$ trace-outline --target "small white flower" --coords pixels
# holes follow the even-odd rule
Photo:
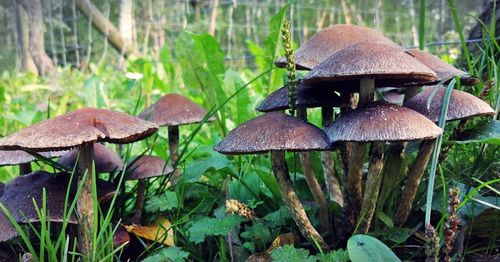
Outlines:
[[[139,73],[127,72],[125,75],[126,78],[134,80],[139,80],[143,78],[143,74]]]

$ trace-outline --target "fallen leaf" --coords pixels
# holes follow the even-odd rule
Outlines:
[[[148,240],[154,241],[161,244],[168,246],[175,246],[174,239],[173,230],[171,227],[172,223],[163,217],[158,217],[155,221],[150,224],[146,226],[134,224],[130,225],[124,225],[125,229],[129,232],[135,235]]]

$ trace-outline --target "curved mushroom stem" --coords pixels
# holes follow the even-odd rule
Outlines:
[[[425,140],[421,142],[417,156],[414,163],[411,167],[408,172],[407,181],[400,195],[398,202],[398,207],[394,216],[394,223],[398,226],[403,224],[407,219],[410,213],[416,193],[422,177],[424,173],[435,145],[436,139],[432,139],[430,140]]]
[[[324,177],[327,188],[327,192],[330,200],[337,202],[342,208],[344,204],[344,197],[342,192],[340,186],[335,170],[334,161],[331,152],[327,151],[321,151],[321,157],[322,165],[324,173]],[[329,107],[322,107],[322,125],[324,129],[333,124],[333,108]]]
[[[271,151],[272,168],[282,195],[283,200],[286,205],[303,236],[307,238],[313,244],[317,243],[321,247],[323,251],[330,251],[329,247],[321,236],[312,225],[306,214],[304,209],[294,190],[292,182],[290,178],[287,164],[285,159],[285,155],[284,151]]]
[[[312,162],[310,156],[310,152],[301,152],[299,154],[300,160],[305,178],[313,197],[319,208],[319,214],[320,226],[322,231],[330,232],[331,228],[328,204],[326,200],[325,196],[319,183],[314,173]],[[306,108],[297,108],[297,115],[299,119],[307,120],[307,113]]]
[[[78,225],[78,243],[80,252],[85,256],[87,256],[91,253],[92,247],[92,237],[94,230],[94,204],[92,191],[93,185],[93,170],[94,148],[93,143],[85,143],[80,146],[80,151],[78,167],[79,177],[79,183],[83,183],[82,189],[77,201]],[[86,173],[84,182],[82,179]]]
[[[146,183],[146,179],[139,179],[137,183],[137,187],[136,192],[137,195],[135,208],[135,212],[131,219],[130,220],[131,223],[140,224],[142,217],[143,210],[145,201]]]
[[[20,175],[25,175],[31,173],[32,171],[31,163],[27,162],[29,163],[25,163],[19,164],[19,171]]]
[[[362,169],[364,161],[365,151],[365,144],[355,143],[346,143],[346,148],[349,155],[348,158],[349,160],[347,170],[347,174],[346,189],[348,196],[349,202],[357,218],[361,209],[362,204],[363,200],[362,179]]]
[[[369,231],[372,219],[376,209],[378,197],[382,180],[382,170],[384,162],[384,144],[376,142],[372,144],[370,156],[370,160],[366,183],[365,188],[365,193],[358,226],[356,232],[365,234]]]
[[[178,157],[179,137],[179,126],[168,126],[168,141],[169,145],[170,161],[171,164],[174,169],[174,171],[172,174],[170,181],[174,184],[178,179],[180,175],[180,171],[177,167],[177,163],[179,156]]]

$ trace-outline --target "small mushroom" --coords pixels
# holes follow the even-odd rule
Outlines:
[[[28,174],[32,172],[31,164],[30,163],[37,160],[37,158],[31,154],[27,152],[20,150],[11,151],[5,150],[0,150],[0,166],[20,165],[19,166],[20,175]],[[60,156],[66,153],[66,151],[56,151],[54,152],[45,152],[40,154],[44,157],[49,158],[61,157]]]
[[[419,184],[424,173],[434,147],[434,141],[423,141],[420,145],[418,153],[414,163],[408,171],[408,178],[398,200],[398,206],[394,216],[394,224],[401,225],[408,219]],[[478,98],[468,93],[457,90],[452,90],[447,115],[445,121],[463,120],[462,126],[465,126],[465,122],[468,118],[476,116],[483,116],[494,115],[495,111],[485,102]],[[404,106],[414,110],[418,112],[434,122],[438,122],[443,99],[446,91],[445,87],[428,87],[422,92],[406,102]],[[432,100],[429,102],[433,94]]]
[[[381,33],[370,28],[347,24],[337,24],[321,30],[317,32],[301,46],[299,48],[295,53],[295,62],[298,70],[310,70],[314,68],[330,56],[336,52],[351,45],[364,42],[380,42],[390,46],[397,47],[397,44],[387,38]],[[286,59],[283,57],[277,60],[275,64],[280,67],[286,67]]]
[[[179,126],[184,125],[198,123],[202,122],[208,112],[184,96],[177,94],[167,94],[154,104],[149,107],[139,114],[139,118],[150,121],[159,125],[160,126],[168,126],[168,137],[170,158],[170,162],[175,169],[173,176],[174,181],[180,176],[180,172],[177,168],[179,139]],[[212,122],[212,118],[208,120]]]
[[[156,132],[158,128],[156,124],[139,119],[126,114],[110,110],[89,108],[82,108],[66,114],[50,119],[41,122],[0,139],[0,150],[23,150],[39,152],[71,149],[78,146],[80,154],[78,166],[79,178],[83,185],[77,204],[79,228],[79,249],[84,256],[89,255],[91,251],[91,241],[94,230],[94,221],[92,192],[93,176],[92,162],[93,162],[94,143],[101,142],[116,143],[120,144],[129,143],[145,138]]]
[[[358,227],[358,232],[367,233],[375,210],[381,181],[382,181],[381,172],[383,165],[383,143],[388,142],[398,142],[433,139],[442,133],[442,130],[431,121],[420,114],[410,109],[385,102],[379,101],[367,104],[339,117],[335,123],[325,130],[326,133],[332,143],[341,142],[354,142],[359,144],[368,143],[372,143],[371,149],[372,151],[365,189],[366,190],[360,211],[357,213],[360,217],[360,223]]]
[[[105,146],[99,143],[94,145],[94,161],[95,169],[96,173],[112,173],[116,171],[122,171],[124,163],[122,159],[113,151],[109,149]],[[57,163],[71,170],[75,165],[77,161],[78,155],[78,149],[74,149],[63,155]]]
[[[141,221],[143,209],[145,201],[146,185],[146,180],[150,178],[155,177],[167,175],[173,173],[174,169],[169,165],[162,159],[158,157],[152,156],[142,156],[130,162],[132,163],[127,167],[125,180],[138,180],[137,189],[137,194],[135,212],[133,216],[129,222],[139,224]]]
[[[225,138],[218,144],[214,148],[215,151],[228,155],[265,153],[270,152],[272,164],[272,168],[282,195],[284,201],[302,234],[312,243],[318,243],[324,251],[328,251],[329,247],[320,235],[312,225],[307,216],[302,205],[295,192],[289,174],[287,164],[285,158],[285,151],[297,151],[301,152],[314,150],[317,151],[330,149],[330,145],[326,136],[320,129],[304,121],[288,115],[278,112],[271,112],[257,117],[246,122],[229,132]]]

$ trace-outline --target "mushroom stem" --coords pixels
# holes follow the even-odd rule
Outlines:
[[[80,183],[83,183],[80,195],[77,204],[79,236],[78,237],[78,241],[80,252],[86,256],[88,256],[92,249],[92,237],[94,230],[94,204],[92,191],[93,185],[93,170],[94,148],[93,143],[85,143],[80,146],[80,152],[78,168]],[[85,174],[85,179],[83,182],[82,180]]]
[[[285,151],[271,151],[272,168],[276,178],[283,200],[290,212],[292,217],[296,223],[303,236],[307,238],[313,244],[317,243],[325,253],[331,249],[329,247],[321,236],[312,225],[301,203],[294,190],[292,182],[290,178],[287,164],[285,158]]]
[[[365,188],[365,193],[358,226],[356,232],[360,233],[365,234],[369,231],[372,219],[376,209],[378,197],[382,180],[382,170],[384,162],[384,144],[382,143],[376,142],[372,144],[370,155],[370,160],[366,183]]]
[[[347,164],[347,174],[346,189],[348,196],[349,202],[356,216],[358,216],[361,209],[362,204],[363,200],[362,181],[362,169],[364,161],[365,149],[365,144],[357,143],[346,143],[346,148],[349,155],[348,158],[349,160]]]
[[[325,196],[319,183],[314,173],[312,162],[310,156],[310,152],[301,152],[299,154],[300,160],[305,178],[313,197],[319,208],[319,217],[321,230],[329,233],[331,229],[329,212],[328,205]],[[306,108],[301,107],[297,109],[297,117],[306,121],[307,121],[307,113]]]
[[[403,93],[404,91],[404,99],[403,103],[407,102],[409,100],[414,97],[414,96],[418,94],[420,87],[418,86],[410,86],[412,87],[408,87],[404,88]]]
[[[403,224],[407,219],[410,213],[415,196],[422,177],[424,173],[429,160],[433,150],[436,140],[432,139],[430,140],[424,140],[421,142],[417,156],[413,164],[408,172],[407,181],[400,195],[398,203],[398,207],[394,216],[394,223],[398,226]]]
[[[25,175],[31,173],[32,171],[31,163],[27,162],[29,163],[25,163],[19,164],[19,174],[21,175]]]
[[[145,200],[146,184],[146,180],[144,179],[139,179],[137,183],[137,187],[136,192],[137,195],[135,208],[135,212],[133,216],[130,220],[131,223],[139,224],[141,222],[142,216]]]
[[[344,197],[342,192],[340,186],[335,170],[334,161],[331,152],[327,151],[321,151],[321,157],[322,165],[324,173],[324,177],[327,188],[327,192],[330,200],[337,202],[342,208],[344,204]],[[333,124],[333,108],[329,107],[322,107],[322,125],[324,129]]]
[[[174,183],[176,182],[180,175],[180,170],[177,169],[177,164],[179,156],[178,157],[179,137],[179,126],[175,125],[177,126],[168,126],[168,141],[169,145],[170,161],[171,164],[174,169],[174,172],[172,173],[171,182]]]

